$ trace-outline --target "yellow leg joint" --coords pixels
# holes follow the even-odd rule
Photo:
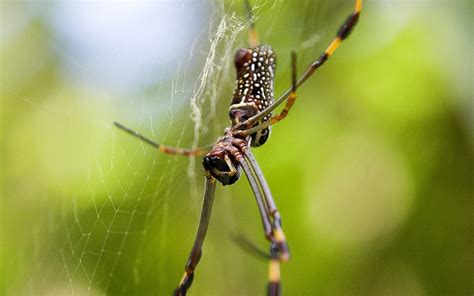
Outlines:
[[[277,230],[276,228],[274,232],[275,238],[275,239],[278,243],[282,242],[286,240],[283,232],[279,227]]]
[[[269,281],[275,283],[280,281],[280,262],[277,260],[276,259],[272,259],[270,262],[269,267]]]

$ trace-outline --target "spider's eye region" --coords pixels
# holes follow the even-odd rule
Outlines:
[[[242,67],[243,65],[251,60],[252,54],[252,50],[248,48],[240,48],[237,52],[234,59],[235,63],[235,66],[238,72]]]
[[[209,168],[214,169],[220,172],[229,172],[230,170],[230,169],[225,161],[221,158],[217,156],[209,156],[208,158],[207,156],[205,161],[206,161]]]
[[[205,169],[209,171],[213,177],[217,179],[221,184],[225,185],[229,185],[235,183],[239,179],[240,175],[240,167],[236,164],[234,170],[232,170],[221,156],[211,155],[207,155],[209,156],[204,157],[203,162]]]

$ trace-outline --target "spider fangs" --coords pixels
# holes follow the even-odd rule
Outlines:
[[[224,185],[230,185],[236,182],[239,178],[241,174],[241,170],[240,163],[246,150],[248,145],[248,141],[234,136],[232,133],[230,128],[226,128],[224,136],[218,139],[211,152],[206,155],[203,160],[203,165],[205,169],[209,171],[211,175]]]

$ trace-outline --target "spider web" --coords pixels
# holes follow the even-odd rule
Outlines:
[[[130,142],[132,149],[114,144],[110,153],[112,159],[110,165],[97,164],[97,170],[89,178],[100,180],[106,194],[106,199],[97,198],[94,190],[89,191],[90,201],[93,206],[89,213],[80,212],[73,199],[73,219],[64,216],[63,225],[68,244],[61,249],[61,256],[68,280],[71,284],[71,293],[75,294],[78,284],[92,294],[112,291],[121,293],[142,292],[140,286],[148,287],[151,280],[157,281],[153,291],[162,294],[161,290],[169,290],[168,266],[170,262],[166,255],[176,242],[170,237],[170,223],[174,224],[178,215],[170,216],[171,198],[179,199],[177,204],[191,202],[194,211],[198,210],[202,186],[196,182],[201,178],[201,171],[194,158],[189,159],[156,154],[153,150],[132,138],[126,136],[114,130],[114,138],[125,138],[118,143]],[[172,78],[168,83],[169,89],[158,87],[158,97],[169,97],[169,101],[161,100],[163,106],[156,108],[156,104],[148,100],[149,95],[145,94],[136,120],[122,112],[120,118],[128,119],[127,124],[159,141],[175,146],[197,147],[212,139],[206,135],[214,136],[223,126],[217,122],[216,112],[219,102],[228,83],[235,40],[245,26],[244,20],[232,14],[225,14],[223,4],[218,4],[214,8],[207,25],[202,27],[189,45],[189,52],[184,52],[185,59],[172,63],[169,68],[176,69]],[[150,265],[147,256],[151,240],[161,256]],[[133,280],[127,285],[120,285],[123,276]],[[200,72],[188,73],[195,63],[204,63],[196,66]],[[149,276],[145,273],[150,267],[156,275]],[[114,176],[113,180],[104,180],[105,176]],[[152,118],[162,118],[158,125]],[[117,172],[114,167],[126,168]],[[166,79],[167,72],[159,75]],[[131,105],[126,112],[134,109]],[[134,106],[136,101],[128,101]],[[187,175],[183,168],[187,166]]]
[[[48,193],[31,196],[46,201],[57,199],[53,208],[29,210],[42,217],[34,231],[33,256],[25,259],[36,263],[36,269],[24,273],[24,282],[11,289],[10,293],[91,295],[102,294],[168,294],[176,284],[176,274],[181,274],[194,234],[203,191],[201,166],[198,159],[158,154],[150,147],[112,127],[112,122],[117,121],[161,143],[173,146],[196,147],[214,142],[228,122],[227,109],[233,89],[234,70],[232,63],[235,50],[246,45],[248,23],[240,1],[230,3],[184,2],[164,2],[150,7],[150,13],[144,15],[139,27],[131,21],[129,32],[122,31],[121,20],[130,12],[144,12],[140,5],[114,3],[52,6],[37,4],[1,4],[12,11],[27,9],[25,21],[4,32],[4,38],[13,38],[25,31],[41,45],[27,62],[33,65],[27,72],[33,80],[42,77],[44,64],[64,63],[51,79],[62,83],[45,90],[15,84],[15,79],[2,79],[2,85],[10,96],[14,97],[28,120],[11,134],[21,134],[30,124],[38,126],[32,142],[39,147],[44,176],[31,181],[31,191]],[[262,40],[289,35],[288,30],[274,30],[284,8],[279,1],[268,1],[253,8],[256,18],[260,18],[260,11],[271,11],[267,27],[258,29]],[[299,58],[316,57],[320,50],[314,46],[320,39],[319,32],[297,32],[306,37],[296,42]],[[277,44],[282,85],[288,85],[289,54],[295,47],[288,43]],[[73,49],[78,46],[73,37],[78,35],[86,39],[105,38],[106,47],[87,46],[84,56],[78,56]],[[71,29],[71,24],[92,17],[116,36],[99,35],[93,25]],[[143,27],[143,22],[164,18],[159,30]],[[235,227],[231,211],[227,211],[225,222],[230,230]],[[226,270],[218,261],[199,268]],[[12,137],[18,145],[28,147],[24,140]],[[208,254],[220,247],[206,244]],[[32,25],[38,19],[42,19],[41,30]],[[309,13],[306,21],[314,21],[317,16]],[[302,1],[302,7],[308,7],[313,1]],[[195,283],[192,291],[199,292],[199,283]],[[140,44],[142,52],[129,45]],[[217,281],[225,276],[214,275]],[[110,19],[105,18],[106,13],[113,15]]]
[[[17,27],[5,32],[14,36],[28,30],[29,24],[40,18],[51,34],[51,41],[45,46],[49,57],[58,56],[66,66],[61,70],[68,84],[48,93],[26,93],[24,85],[17,87],[10,80],[2,84],[8,93],[32,111],[37,122],[43,122],[45,117],[55,117],[52,121],[68,120],[77,133],[77,141],[70,138],[60,129],[49,129],[50,133],[65,142],[62,149],[67,149],[77,145],[81,146],[58,158],[70,159],[69,172],[75,171],[74,190],[69,191],[61,176],[56,175],[57,186],[60,209],[48,213],[51,226],[48,232],[49,242],[35,260],[39,266],[25,277],[27,284],[9,291],[13,293],[28,291],[35,294],[59,294],[148,293],[153,280],[154,292],[169,291],[167,272],[172,260],[165,257],[148,259],[151,245],[155,254],[167,254],[170,245],[170,223],[175,223],[178,215],[169,213],[172,206],[192,203],[185,213],[191,218],[199,208],[201,191],[201,169],[193,158],[162,155],[132,137],[112,128],[112,121],[117,120],[167,145],[192,147],[212,143],[226,124],[226,114],[218,117],[215,112],[228,102],[232,87],[232,59],[237,41],[246,25],[246,19],[233,13],[227,13],[223,3],[194,2],[174,4],[170,2],[153,4],[93,3],[86,4],[54,5],[50,11],[46,5],[5,3],[4,7],[14,16],[17,10],[28,9],[28,16]],[[82,38],[108,38],[104,33],[117,34],[109,30],[128,29],[133,32],[120,32],[123,36],[109,36],[109,47],[103,44],[86,44],[86,53],[74,53],[74,47],[84,46]],[[147,19],[157,25],[151,18],[164,19],[160,24],[168,23],[171,33],[163,34],[159,30],[142,26]],[[88,17],[90,21],[103,27],[103,33],[92,26],[74,24],[82,17]],[[115,18],[126,18],[135,12],[146,20],[130,19],[129,28]],[[32,32],[33,40],[41,42],[43,32]],[[152,49],[133,48],[143,46],[145,41]],[[86,107],[78,100],[86,100],[91,105]],[[194,223],[189,223],[185,228],[194,230]],[[116,67],[107,66],[112,61],[117,61]],[[105,112],[110,107],[116,108],[114,112]],[[146,274],[151,268],[155,275]],[[184,267],[184,256],[179,264]],[[154,42],[155,35],[162,39]],[[122,45],[126,50],[115,49]],[[51,122],[42,125],[50,127]],[[123,73],[113,73],[120,69]]]

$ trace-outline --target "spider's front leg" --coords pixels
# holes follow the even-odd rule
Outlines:
[[[192,283],[194,276],[194,271],[202,255],[202,248],[209,223],[214,196],[215,194],[216,180],[225,185],[229,185],[234,183],[239,179],[240,171],[239,163],[243,158],[244,151],[248,144],[246,140],[234,138],[230,135],[230,130],[226,129],[226,135],[220,138],[214,146],[211,152],[206,155],[203,160],[203,165],[206,175],[206,184],[203,204],[201,212],[200,222],[194,243],[185,267],[185,272],[182,279],[174,292],[174,296],[182,296],[186,294]]]
[[[191,285],[194,277],[194,271],[202,255],[202,246],[205,238],[209,223],[215,193],[216,181],[211,175],[209,171],[206,171],[206,180],[204,198],[198,230],[195,238],[194,243],[186,264],[184,275],[174,293],[175,296],[184,296]]]

